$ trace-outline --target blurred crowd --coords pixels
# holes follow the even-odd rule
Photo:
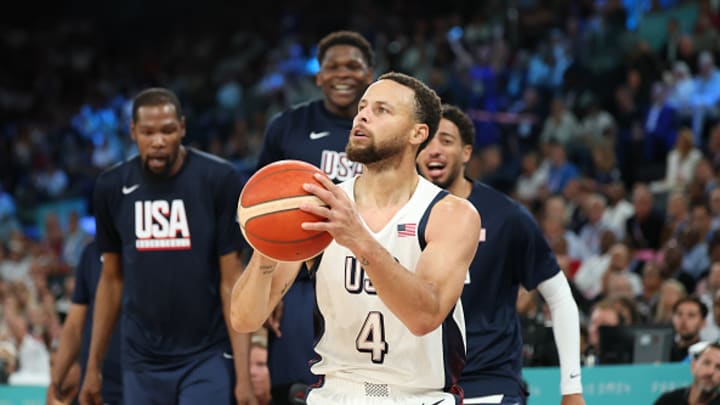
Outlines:
[[[136,21],[130,33],[87,18],[61,19],[28,27],[0,24],[0,52],[8,62],[0,66],[0,382],[47,384],[50,358],[73,290],[73,270],[92,232],[82,226],[82,217],[93,213],[90,198],[96,174],[136,152],[128,134],[130,100],[137,91],[154,84],[169,87],[179,95],[187,115],[187,143],[230,160],[247,177],[253,172],[267,119],[291,105],[320,96],[313,77],[318,68],[313,46],[322,35],[336,28],[355,29],[368,37],[377,55],[376,73],[399,70],[424,80],[447,102],[463,107],[475,121],[478,137],[468,173],[522,201],[536,217],[569,279],[581,312],[586,360],[597,351],[599,325],[669,324],[679,336],[672,350],[681,350],[700,340],[718,339],[720,319],[720,166],[720,10],[718,1],[626,0],[541,0],[452,2],[453,12],[398,0],[387,3],[352,2],[344,7],[329,7],[322,16],[305,11],[300,3],[286,1],[274,13],[246,14],[227,25],[170,23],[162,28]],[[530,323],[547,324],[548,312],[536,293],[521,293],[517,308]],[[69,200],[82,200],[86,208],[61,217],[51,211],[38,221],[37,214],[43,207]],[[661,20],[660,43],[641,36],[643,23]],[[525,365],[550,365],[553,359],[541,359],[528,350]],[[690,316],[684,307],[698,307]],[[178,5],[176,13],[188,12]]]

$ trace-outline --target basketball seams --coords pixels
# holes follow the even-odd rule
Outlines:
[[[270,200],[250,206],[243,206],[241,203],[238,209],[238,219],[240,224],[244,227],[247,223],[251,219],[279,212],[291,211],[298,208],[301,204],[305,203],[326,206],[324,202],[314,195],[303,195],[299,196],[291,196]]]

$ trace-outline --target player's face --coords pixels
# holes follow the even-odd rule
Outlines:
[[[358,112],[353,121],[353,126],[346,149],[347,158],[353,161],[366,164],[378,162],[400,154],[407,146],[409,137],[418,126],[413,117],[414,91],[409,88],[390,80],[381,80],[371,85],[367,90],[358,105]]]
[[[694,378],[694,385],[702,391],[713,392],[720,387],[720,349],[712,347],[707,347],[700,355],[697,359],[692,362],[691,368]]]
[[[454,184],[457,180],[462,180],[464,175],[464,166],[469,161],[472,151],[472,145],[463,145],[458,127],[450,120],[444,118],[440,121],[438,130],[435,136],[419,154],[417,160],[419,169],[422,175],[440,187],[447,188]]]
[[[336,45],[329,48],[325,54],[316,78],[316,83],[322,90],[326,101],[325,106],[332,112],[339,115],[343,115],[343,113],[354,114],[357,103],[367,87],[373,81],[373,70],[365,61],[361,51],[356,47],[348,45]]]
[[[170,176],[178,169],[181,162],[178,158],[180,152],[181,142],[185,134],[185,121],[177,116],[175,106],[171,104],[141,106],[137,112],[137,120],[131,124],[131,138],[136,142],[143,166],[147,173],[163,178]]]

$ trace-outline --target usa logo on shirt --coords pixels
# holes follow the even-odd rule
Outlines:
[[[404,224],[398,224],[397,227],[398,236],[401,237],[409,237],[416,236],[416,224],[414,223],[406,223]]]

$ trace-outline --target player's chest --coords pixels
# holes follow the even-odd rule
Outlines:
[[[212,199],[206,191],[185,189],[181,187],[175,191],[162,193],[154,192],[138,192],[133,195],[124,196],[115,209],[116,228],[124,237],[148,241],[166,240],[179,245],[188,244],[191,239],[210,237],[214,223],[214,208]],[[158,242],[146,242],[151,245]]]

